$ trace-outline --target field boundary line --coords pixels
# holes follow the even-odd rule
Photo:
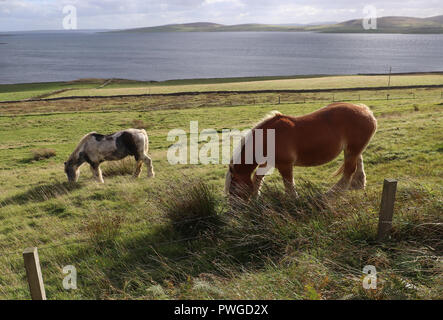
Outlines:
[[[75,88],[66,88],[64,89],[57,90],[50,92],[37,96],[22,100],[20,100],[24,102],[28,101],[32,101],[36,100],[40,101],[41,100],[46,100],[44,99],[53,95],[63,93],[68,91],[75,90]]]
[[[340,88],[307,89],[280,89],[258,90],[238,90],[193,91],[189,91],[166,93],[140,94],[115,95],[105,96],[81,96],[59,97],[43,99],[32,99],[5,101],[0,101],[0,104],[13,103],[35,102],[77,99],[107,99],[133,97],[151,97],[174,96],[191,96],[209,94],[249,94],[272,93],[310,93],[333,92],[360,91],[396,90],[409,89],[443,88],[443,84],[436,85],[422,85],[379,87],[362,87]]]
[[[193,106],[189,107],[177,106],[164,106],[160,107],[151,107],[125,108],[127,109],[116,108],[104,109],[103,107],[98,109],[77,110],[55,111],[45,111],[33,113],[0,113],[0,118],[5,117],[30,116],[40,116],[53,115],[74,114],[108,113],[123,112],[147,112],[165,110],[178,110],[195,108],[199,108],[203,106]],[[321,99],[286,101],[278,103],[273,103],[268,101],[262,102],[258,102],[254,104],[243,103],[233,104],[209,104],[203,107],[208,108],[251,106],[260,106],[281,105],[294,104],[319,103],[327,102],[334,103],[340,102],[367,101],[383,101],[390,100],[388,101],[401,100],[416,100],[420,98],[420,96],[414,96],[414,98],[406,97],[389,97],[389,99],[385,98],[376,98],[368,99],[364,97],[363,98],[347,99]],[[436,99],[443,99],[443,91],[439,98],[438,96]],[[19,101],[18,103],[30,102],[28,101]],[[103,97],[107,99],[112,97]],[[42,102],[49,100],[40,100]],[[0,100],[0,106],[2,103]]]

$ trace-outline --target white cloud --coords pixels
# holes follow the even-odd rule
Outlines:
[[[245,6],[243,2],[240,0],[204,0],[204,3],[203,1],[202,6],[208,5],[225,4],[233,5],[238,6]]]
[[[307,15],[315,15],[322,11],[318,8],[313,6],[305,5],[301,6],[297,5],[284,5],[282,6],[278,6],[276,12],[276,14],[281,14],[293,16],[297,17]]]
[[[106,28],[125,28],[149,26],[174,23],[202,21],[210,21],[227,24],[244,23],[306,23],[318,21],[340,21],[363,17],[363,7],[369,3],[373,5],[378,9],[379,15],[403,15],[423,17],[443,14],[443,1],[439,0],[374,0],[370,1],[364,0],[242,0],[127,0],[123,1],[119,0],[14,0],[0,1],[0,30],[19,30],[44,28],[59,29],[63,18],[62,7],[68,4],[73,5],[77,8],[79,27],[99,29]]]

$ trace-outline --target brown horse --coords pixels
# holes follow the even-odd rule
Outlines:
[[[330,194],[348,189],[364,189],[366,184],[366,176],[364,170],[362,154],[376,130],[377,122],[371,111],[367,106],[347,103],[333,103],[314,112],[303,116],[295,117],[275,113],[269,116],[251,130],[252,140],[255,140],[256,129],[262,129],[263,142],[263,150],[267,154],[267,130],[274,129],[275,140],[274,165],[281,174],[287,192],[295,194],[293,174],[293,166],[300,166],[305,167],[322,165],[334,160],[344,149],[344,162],[337,174],[342,173],[342,177],[331,189],[328,193]],[[246,199],[253,195],[258,193],[265,174],[257,174],[257,168],[265,167],[267,163],[258,163],[254,157],[252,163],[245,162],[245,139],[236,152],[240,152],[241,161],[235,162],[232,158],[226,177],[225,192],[231,196],[236,196]],[[253,143],[253,150],[257,145]]]

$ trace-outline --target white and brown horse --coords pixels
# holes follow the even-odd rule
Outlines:
[[[335,159],[344,150],[344,163],[336,174],[343,173],[342,177],[330,190],[330,194],[348,189],[364,189],[366,184],[366,178],[364,170],[362,154],[376,130],[377,122],[371,111],[367,106],[347,103],[333,103],[314,112],[303,116],[295,117],[275,113],[265,119],[251,130],[253,140],[255,140],[255,129],[263,129],[263,150],[267,151],[267,145],[266,131],[274,128],[275,140],[275,166],[281,174],[287,192],[295,194],[293,174],[293,166],[309,167],[322,165]],[[247,199],[252,195],[258,193],[264,176],[253,172],[258,168],[266,167],[266,163],[259,163],[254,159],[253,164],[245,164],[245,146],[243,142],[235,152],[240,152],[242,161],[235,163],[232,159],[226,177],[225,192],[231,196],[237,196]]]
[[[151,158],[147,155],[149,142],[148,136],[145,130],[133,129],[128,129],[109,135],[104,135],[92,132],[84,136],[74,151],[65,163],[65,172],[70,182],[78,181],[80,172],[80,168],[84,163],[88,163],[94,176],[99,182],[103,183],[102,172],[100,168],[100,164],[105,161],[111,161],[120,160],[129,156],[134,156],[137,163],[134,175],[135,178],[139,177],[141,172],[142,164],[145,163],[148,168],[148,177],[153,177],[154,173]]]

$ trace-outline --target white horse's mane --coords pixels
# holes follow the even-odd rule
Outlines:
[[[71,160],[76,156],[77,156],[84,143],[87,139],[88,138],[93,134],[97,134],[97,132],[91,132],[82,137],[82,138],[78,144],[76,148],[70,156],[68,160],[68,161]]]
[[[227,173],[225,179],[225,194],[228,194],[232,180],[232,175],[230,169],[231,165],[233,164],[233,160],[236,155],[241,153],[241,151],[244,147],[246,141],[245,136],[242,136],[240,144],[236,147],[231,158]],[[265,117],[261,119],[261,121],[254,126],[252,130],[257,128],[261,126],[264,122],[279,115],[282,115],[282,113],[278,111],[274,110],[274,111],[269,112]]]

